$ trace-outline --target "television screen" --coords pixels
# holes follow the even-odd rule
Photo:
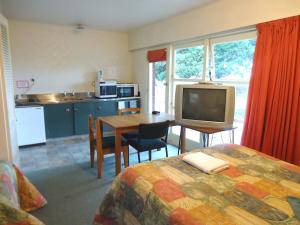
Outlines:
[[[221,122],[225,122],[226,100],[226,89],[206,89],[188,88],[184,88],[182,98],[182,119],[198,120],[209,121]]]

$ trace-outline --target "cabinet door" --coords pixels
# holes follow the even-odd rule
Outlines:
[[[104,116],[117,115],[117,102],[115,101],[103,101],[99,102],[96,102],[95,106],[95,110],[94,115],[97,116]]]
[[[115,101],[103,101],[99,102],[96,102],[94,106],[95,106],[95,108],[94,115],[98,117],[101,116],[105,116],[116,115],[118,114],[117,107],[117,102]],[[109,126],[105,125],[103,127],[103,131],[112,131],[112,130]]]
[[[74,135],[73,109],[73,104],[49,104],[44,106],[45,121],[46,133],[46,137],[49,138],[64,137]]]
[[[84,102],[80,103],[75,103],[74,106],[74,117],[75,133],[76,135],[87,134],[88,134],[88,116],[94,114],[94,104],[91,102]]]

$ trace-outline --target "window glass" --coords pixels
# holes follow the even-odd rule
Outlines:
[[[153,63],[153,77],[152,84],[153,88],[152,93],[152,103],[153,103],[152,107],[152,111],[157,110],[155,111],[165,112],[166,108],[166,92],[167,88],[166,83],[166,61],[159,61],[161,62],[157,62]]]
[[[253,57],[256,43],[256,39],[251,39],[247,40],[244,40],[214,44],[213,46],[214,76],[215,74],[214,80],[241,80],[248,81],[250,80],[251,72],[253,61]]]
[[[203,75],[204,59],[204,46],[194,46],[196,47],[180,48],[176,49],[175,52],[175,69],[174,78],[177,79],[201,79],[202,73]]]
[[[244,121],[247,100],[249,84],[236,84],[235,87],[235,120],[238,121]]]

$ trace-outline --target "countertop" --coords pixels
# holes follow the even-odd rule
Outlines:
[[[136,97],[116,98],[98,98],[94,97],[76,98],[70,98],[66,97],[68,98],[54,99],[55,100],[48,99],[44,100],[34,99],[26,99],[16,100],[15,103],[17,107],[19,106],[40,105],[53,104],[72,103],[89,102],[94,101],[92,102],[107,101],[126,101],[138,99],[141,99],[141,97]]]

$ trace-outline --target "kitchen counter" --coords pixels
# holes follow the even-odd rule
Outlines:
[[[28,95],[16,96],[16,108],[21,108],[29,106],[41,106],[44,110],[45,126],[47,139],[51,138],[64,137],[76,135],[88,134],[88,116],[91,115],[94,117],[117,115],[120,107],[128,108],[133,107],[141,107],[141,97],[117,98],[109,98],[101,99],[94,97],[94,93],[88,92],[83,92],[81,93],[64,93],[48,94]],[[111,132],[111,128],[105,125],[102,129],[106,132]]]
[[[141,97],[136,97],[116,98],[105,98],[101,99],[94,97],[81,97],[83,98],[71,97],[61,97],[63,98],[45,99],[24,99],[16,100],[15,102],[16,106],[38,105],[53,104],[72,103],[87,102],[91,102],[110,101],[128,101],[137,99],[141,99]]]

